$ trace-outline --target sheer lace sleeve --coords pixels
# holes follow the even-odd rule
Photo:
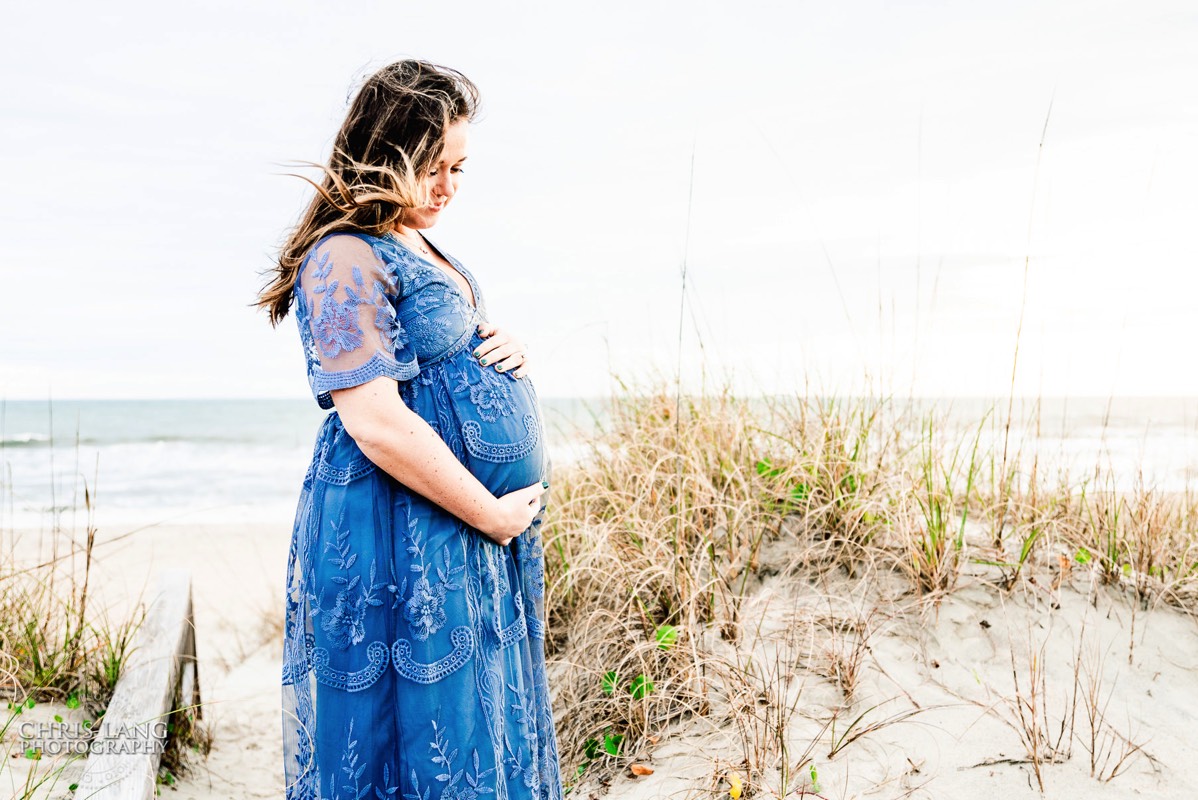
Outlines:
[[[419,366],[406,334],[396,318],[395,306],[399,289],[396,270],[381,259],[367,239],[351,233],[338,233],[325,237],[314,245],[303,263],[295,288],[297,322],[307,355],[309,383],[321,408],[333,408],[330,390],[353,387],[384,375],[399,381],[410,380],[418,374]]]

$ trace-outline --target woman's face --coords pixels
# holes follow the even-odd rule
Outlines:
[[[435,204],[407,210],[403,217],[403,226],[410,228],[423,229],[432,227],[456,193],[461,177],[463,163],[466,159],[467,135],[468,121],[463,118],[450,125],[446,130],[445,144],[439,163],[435,165],[425,177],[428,187],[430,196]]]

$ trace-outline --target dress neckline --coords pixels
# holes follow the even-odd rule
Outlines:
[[[479,292],[474,280],[467,270],[458,262],[447,255],[433,242],[417,229],[417,234],[464,278],[471,290],[475,302],[471,302],[471,298],[467,298],[455,281],[450,280],[449,285],[473,310],[477,311]],[[388,230],[387,235],[419,260],[431,266],[441,273],[445,273],[444,269],[415,250],[392,230]]]

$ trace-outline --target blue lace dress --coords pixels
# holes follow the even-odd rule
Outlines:
[[[286,799],[447,800],[561,798],[562,788],[544,658],[543,553],[540,532],[544,504],[529,529],[504,548],[392,478],[364,456],[332,409],[318,430],[311,464],[304,478],[288,558],[282,682]],[[330,392],[384,376],[394,379],[404,403],[429,423],[463,464],[497,496],[548,478],[551,467],[543,438],[543,422],[532,381],[481,366],[472,354],[486,310],[477,283],[461,263],[436,248],[466,279],[479,306],[475,307],[448,274],[393,237],[346,232],[327,235],[310,249],[294,289],[295,312],[313,394],[321,408],[334,409]]]

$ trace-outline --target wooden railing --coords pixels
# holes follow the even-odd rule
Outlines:
[[[74,800],[147,800],[154,798],[158,770],[172,713],[182,707],[194,707],[194,717],[199,719],[200,701],[190,572],[185,569],[171,569],[161,572],[144,621],[136,636],[128,663],[123,669],[90,750]]]

